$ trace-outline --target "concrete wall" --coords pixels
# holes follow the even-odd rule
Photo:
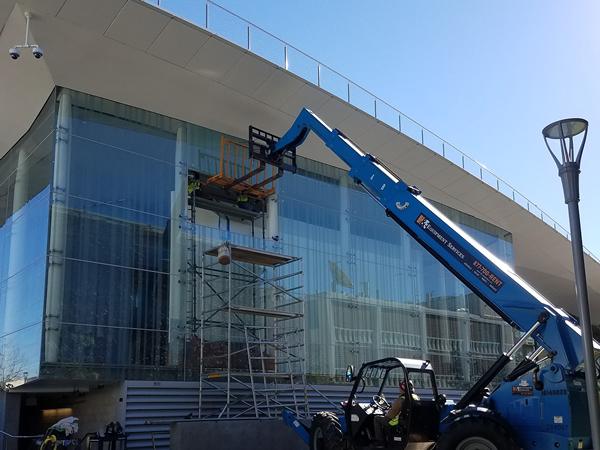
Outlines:
[[[7,393],[3,391],[0,391],[0,430],[4,431],[13,435],[19,435],[19,420],[20,416],[21,394]],[[17,439],[11,438],[4,436],[0,436],[0,450],[16,450],[18,443]]]
[[[124,400],[122,388],[122,383],[110,385],[95,389],[87,393],[79,400],[73,404],[73,416],[78,417],[80,426],[79,431],[79,435],[81,436],[89,432],[104,432],[106,425],[111,422],[118,421],[124,426]]]
[[[11,3],[14,7],[6,22],[0,23],[0,28],[4,25],[0,37],[0,48],[3,56],[0,60],[0,122],[2,129],[0,136],[0,157],[4,155],[26,132],[30,127],[54,88],[54,82],[44,59],[37,60],[33,58],[30,51],[23,49],[21,57],[15,61],[8,57],[7,52],[9,48],[23,41],[25,28],[25,20],[22,9],[18,5],[14,6],[14,2],[2,0],[0,4],[0,20]],[[39,23],[40,18],[34,15],[32,19],[32,27]],[[36,38],[32,30],[32,39]]]
[[[171,435],[170,448],[178,450],[226,450],[233,449],[256,450],[279,450],[283,449],[290,450],[306,450],[307,446],[296,434],[279,419],[274,420],[240,420],[218,421],[197,421],[175,422],[171,427]]]

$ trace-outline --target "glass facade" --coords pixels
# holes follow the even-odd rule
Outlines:
[[[167,332],[168,326],[170,193],[173,189],[175,160],[174,155],[176,137],[171,127],[173,121],[99,99],[62,89],[58,96],[57,123],[66,135],[65,145],[56,149],[57,164],[63,166],[60,179],[53,179],[54,188],[66,194],[60,202],[54,201],[52,206],[49,256],[58,263],[48,269],[47,304],[57,321],[51,333],[46,333],[43,371],[49,376],[110,379],[123,377],[144,378],[158,376],[159,371],[170,371],[167,362]]]
[[[301,158],[298,174],[286,174],[277,181],[276,191],[263,214],[249,215],[239,204],[213,208],[218,202],[189,206],[189,173],[213,176],[221,166],[222,133],[63,88],[46,108],[30,133],[32,142],[51,135],[35,152],[45,152],[45,169],[41,165],[20,211],[12,205],[17,197],[19,145],[0,164],[3,198],[0,238],[2,254],[1,291],[5,321],[2,337],[29,326],[28,338],[41,357],[42,376],[75,379],[195,379],[198,363],[193,312],[195,289],[193,268],[204,250],[226,241],[303,258],[307,370],[313,382],[328,382],[340,380],[347,364],[392,355],[431,359],[444,388],[464,388],[515,338],[511,329],[383,213],[381,209],[351,182],[343,170]],[[511,234],[473,217],[438,205],[450,217],[498,256],[512,265]],[[27,217],[26,233],[39,233],[40,241],[27,240],[27,269],[12,268],[15,221]],[[15,305],[9,292],[11,279],[35,291],[18,308],[29,308],[27,323],[11,319]]]
[[[49,184],[52,176],[52,158],[55,141],[54,122],[54,98],[51,97],[30,130],[0,161],[0,383],[16,385],[38,377],[40,363],[46,269],[46,257],[50,188]]]
[[[280,213],[280,232],[287,251],[304,259],[307,308],[307,347],[309,372],[319,383],[339,380],[348,364],[359,365],[365,361],[391,356],[399,356],[431,360],[439,379],[438,384],[445,388],[467,388],[471,379],[481,374],[514,339],[512,329],[505,324],[477,297],[385,214],[369,195],[353,184],[344,171],[309,160],[302,160],[300,174],[283,178],[279,191]],[[513,261],[511,236],[503,230],[455,210],[436,204],[447,215],[494,253],[512,265]]]

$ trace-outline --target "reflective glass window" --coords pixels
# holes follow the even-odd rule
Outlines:
[[[0,377],[0,383],[16,386],[24,382],[38,377],[42,344],[42,328],[44,308],[49,205],[50,201],[50,182],[52,174],[52,155],[55,139],[54,108],[54,98],[52,95],[29,130],[0,160]]]

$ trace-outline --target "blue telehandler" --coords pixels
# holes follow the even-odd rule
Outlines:
[[[286,171],[296,171],[296,151],[311,131],[349,167],[349,176],[381,205],[386,215],[400,226],[509,324],[522,333],[515,345],[497,359],[478,381],[454,404],[438,394],[433,369],[428,361],[388,358],[363,364],[357,372],[350,365],[345,378],[354,383],[347,401],[342,403],[343,414],[339,416],[329,412],[322,412],[307,420],[284,410],[283,418],[313,450],[332,450],[370,448],[417,449],[435,448],[441,450],[592,449],[583,365],[584,357],[582,334],[576,319],[551,303],[521,278],[505,263],[497,258],[446,217],[422,196],[419,188],[408,185],[375,156],[363,151],[339,130],[331,128],[311,111],[304,108],[286,133],[280,137],[249,126],[249,151],[252,158],[279,168],[278,176]],[[424,379],[431,395],[421,398],[415,395],[407,395],[397,424],[387,428],[383,434],[377,432],[377,423],[390,406],[382,392],[391,381],[408,383]],[[490,385],[507,366],[528,339],[533,339],[537,345],[490,392]],[[378,392],[364,403],[358,397],[367,383],[379,387]],[[595,355],[599,355],[600,345],[594,341]]]

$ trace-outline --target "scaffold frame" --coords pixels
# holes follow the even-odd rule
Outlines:
[[[200,275],[201,283],[199,316],[200,354],[200,375],[198,415],[200,419],[271,418],[279,416],[282,409],[289,409],[301,416],[308,414],[305,365],[304,300],[301,294],[303,273],[300,258],[224,242],[222,244],[203,252]]]

